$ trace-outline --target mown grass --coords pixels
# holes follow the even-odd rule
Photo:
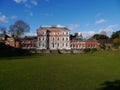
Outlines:
[[[103,90],[102,88],[102,84],[107,81],[109,81],[120,80],[120,51],[99,51],[93,54],[52,54],[28,56],[0,58],[0,90],[96,90],[98,89]]]

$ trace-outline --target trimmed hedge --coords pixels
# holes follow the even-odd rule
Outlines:
[[[86,48],[82,51],[84,51],[84,53],[93,53],[98,50],[95,48]]]

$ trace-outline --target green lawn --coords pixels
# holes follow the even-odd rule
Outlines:
[[[113,82],[117,80],[120,80],[120,51],[100,51],[93,54],[50,54],[40,55],[28,56],[14,57],[0,58],[0,90],[106,90],[102,88],[104,83],[107,82]],[[113,89],[106,89],[108,90],[115,90]]]

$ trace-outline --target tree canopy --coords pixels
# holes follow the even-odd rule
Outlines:
[[[96,35],[93,35],[92,39],[93,38],[97,40],[105,39],[109,39],[109,37],[105,35],[98,34],[94,34]]]
[[[20,38],[23,34],[24,35],[25,32],[29,32],[30,30],[30,26],[25,22],[21,20],[16,21],[13,25],[10,25],[9,29],[9,33],[10,33],[12,37],[16,38]]]
[[[120,38],[120,29],[119,31],[113,32],[113,34],[111,36],[112,39],[119,38]]]
[[[113,45],[115,48],[119,48],[120,46],[120,29],[119,31],[113,32],[112,36],[111,34],[111,39],[113,39]]]

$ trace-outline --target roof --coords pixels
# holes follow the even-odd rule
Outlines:
[[[80,35],[79,35],[75,37],[74,36],[73,40],[78,41],[83,41],[83,37]]]
[[[91,41],[96,42],[98,40],[91,38],[86,40],[87,41]]]
[[[0,37],[9,37],[9,36],[4,34],[0,34]]]
[[[72,39],[75,41],[86,42],[96,42],[98,41],[92,38],[88,39],[84,39],[80,36],[78,36]]]
[[[37,30],[65,30],[70,31],[67,27],[63,26],[55,25],[51,26],[42,26]]]
[[[83,41],[83,39],[78,37],[74,38],[73,39],[73,40],[78,41]]]
[[[5,34],[0,34],[0,37],[5,37]]]
[[[62,30],[50,30],[52,29],[48,30],[50,32],[60,32]]]
[[[37,36],[26,36],[22,38],[20,39],[22,40],[37,40]]]
[[[57,25],[53,25],[49,26],[42,26],[40,27],[47,28],[52,28],[50,27],[57,28],[55,27],[61,28],[65,28],[65,26]]]

